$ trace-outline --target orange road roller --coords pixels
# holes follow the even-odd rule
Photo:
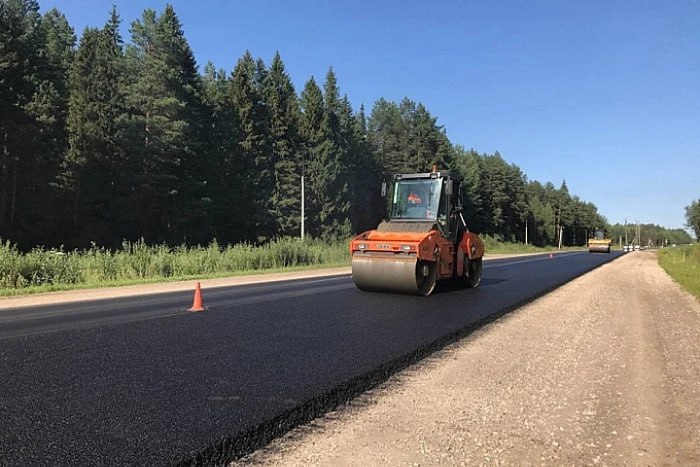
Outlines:
[[[457,174],[439,171],[434,166],[432,172],[395,175],[391,197],[390,219],[380,223],[376,230],[367,231],[357,236],[351,241],[350,248],[352,256],[352,279],[360,290],[413,294],[427,296],[431,294],[439,280],[454,279],[463,280],[467,287],[477,287],[481,280],[484,243],[477,235],[469,231],[462,212],[462,177]]]

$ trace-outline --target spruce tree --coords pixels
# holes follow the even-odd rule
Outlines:
[[[301,162],[299,146],[299,105],[297,96],[291,80],[286,71],[280,55],[276,53],[271,63],[269,72],[266,76],[264,84],[264,99],[267,104],[270,127],[272,158],[275,162],[274,173],[275,182],[272,197],[272,204],[279,229],[278,234],[284,236],[296,236],[300,234],[301,198],[300,180],[301,176]]]
[[[211,62],[205,67],[203,93],[206,106],[205,129],[207,164],[204,171],[207,175],[207,194],[211,201],[210,232],[221,243],[234,243],[246,239],[242,221],[248,213],[247,207],[240,204],[240,188],[243,184],[241,157],[238,145],[238,115],[229,98],[229,82],[225,70],[217,70]]]
[[[30,113],[27,107],[32,102],[38,82],[37,69],[40,52],[40,20],[38,2],[29,0],[4,0],[0,5],[0,195],[0,237],[8,237],[16,233],[16,219],[18,196],[18,189],[26,177],[24,169],[32,166],[33,150],[32,144],[26,144],[33,141],[36,128],[34,117]]]
[[[381,196],[382,168],[377,162],[370,145],[369,141],[367,123],[364,106],[361,105],[358,113],[353,116],[352,127],[352,134],[350,145],[349,169],[348,173],[351,204],[350,215],[353,231],[357,233],[376,227],[381,220],[386,214],[384,201]]]
[[[545,197],[545,188],[537,181],[529,182],[527,187],[529,210],[528,225],[529,241],[538,246],[552,245],[555,244],[554,229],[555,231],[555,214],[554,209]]]
[[[263,81],[266,73],[260,60],[255,61],[250,53],[248,50],[235,66],[230,83],[230,96],[232,104],[236,111],[239,128],[238,147],[242,160],[242,184],[237,189],[239,206],[248,208],[243,217],[247,231],[245,235],[248,240],[262,242],[272,237],[277,230],[272,201],[274,185],[274,173],[275,161],[272,154],[268,112],[263,99],[261,78]]]
[[[132,171],[137,174],[134,185],[134,197],[140,208],[131,219],[138,229],[133,233],[151,241],[190,242],[207,242],[208,232],[203,231],[208,223],[207,210],[206,181],[203,176],[202,143],[203,131],[201,126],[203,111],[200,89],[201,84],[193,54],[184,36],[181,25],[172,7],[168,5],[159,18],[153,10],[145,10],[141,20],[132,23],[132,46],[128,49],[129,68],[135,79],[128,89],[128,102],[130,106],[129,141],[134,157]]]
[[[320,147],[320,162],[323,167],[325,191],[322,213],[322,234],[327,238],[347,238],[351,232],[349,217],[350,205],[348,182],[350,141],[351,136],[350,123],[352,116],[352,110],[349,106],[349,102],[345,101],[346,109],[340,98],[340,94],[335,74],[331,66],[326,75],[323,98],[324,106],[324,117],[322,123],[323,140]],[[345,118],[345,130],[342,126],[341,118]]]
[[[30,138],[24,140],[24,147],[31,151],[31,156],[23,159],[24,165],[21,169],[22,176],[18,182],[15,207],[18,235],[32,245],[41,244],[46,245],[55,242],[57,231],[56,224],[60,223],[60,201],[52,185],[57,175],[60,164],[68,144],[66,128],[68,101],[68,71],[74,55],[75,36],[64,15],[56,9],[52,9],[41,17],[36,32],[35,40],[34,71],[31,76],[33,87],[33,97],[25,106],[27,114],[31,119],[33,131]]]
[[[323,95],[321,90],[312,76],[306,83],[300,97],[301,116],[300,131],[302,142],[302,172],[305,176],[306,182],[306,204],[305,223],[306,231],[312,238],[321,235],[323,223],[328,217],[326,202],[327,178],[321,152],[321,147],[324,141],[323,125],[324,117]]]
[[[406,165],[403,149],[403,144],[405,140],[403,128],[403,122],[397,105],[381,97],[374,105],[368,123],[368,137],[370,145],[382,170],[383,180],[387,182],[391,181],[394,174],[408,171]]]
[[[91,241],[115,247],[128,232],[120,221],[127,212],[129,187],[128,173],[125,159],[128,149],[123,146],[123,127],[126,116],[123,75],[123,54],[121,38],[118,31],[119,18],[114,8],[106,25],[101,29],[88,28],[83,33],[74,63],[69,74],[70,93],[68,119],[69,146],[59,179],[60,186],[71,195],[70,210],[67,217],[71,219],[72,237],[83,245]]]
[[[484,225],[485,233],[497,235],[508,241],[524,241],[524,223],[528,213],[528,206],[525,188],[526,179],[520,168],[513,164],[509,164],[496,152],[492,155],[484,155],[479,159],[481,176],[480,192],[479,196],[484,202]]]
[[[482,182],[479,164],[479,155],[474,149],[466,150],[460,146],[454,148],[454,158],[455,170],[464,177],[463,184],[463,214],[470,230],[477,232],[481,232],[484,224],[483,219],[483,203],[480,193],[480,186]]]

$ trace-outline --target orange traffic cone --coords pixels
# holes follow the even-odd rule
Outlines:
[[[186,311],[197,312],[205,311],[205,308],[203,306],[202,299],[200,282],[197,282],[196,285],[194,296],[193,304],[191,308]]]

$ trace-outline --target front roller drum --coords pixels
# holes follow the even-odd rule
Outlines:
[[[365,254],[353,255],[352,262],[352,277],[355,284],[361,290],[411,294],[427,296],[433,292],[436,282],[436,263],[427,261],[419,261],[416,257],[402,256],[377,256]]]

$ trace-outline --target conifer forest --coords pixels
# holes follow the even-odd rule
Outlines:
[[[521,169],[498,154],[483,154],[449,140],[445,129],[424,105],[407,97],[397,103],[379,98],[369,109],[353,107],[331,65],[322,80],[310,76],[301,90],[295,88],[279,53],[268,62],[247,52],[221,69],[210,62],[199,68],[174,8],[168,6],[161,12],[147,10],[128,27],[130,38],[122,37],[121,19],[116,9],[105,13],[105,24],[76,33],[62,13],[55,9],[42,13],[36,0],[0,0],[0,238],[26,251],[38,245],[48,247],[87,248],[94,244],[110,248],[141,239],[149,244],[188,245],[259,243],[301,235],[301,177],[305,182],[305,230],[308,237],[331,240],[349,238],[352,234],[374,227],[387,213],[380,186],[395,173],[427,171],[434,163],[465,176],[465,216],[471,230],[508,241],[528,242],[540,246],[557,244],[562,231],[564,245],[584,245],[589,231],[607,224],[596,206],[569,192],[564,180],[542,182],[529,179]]]

